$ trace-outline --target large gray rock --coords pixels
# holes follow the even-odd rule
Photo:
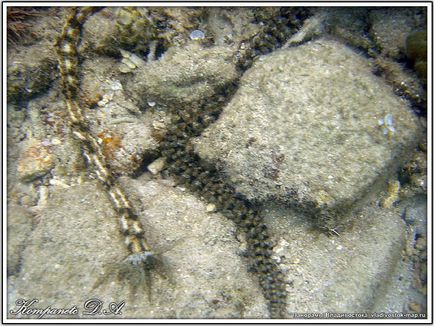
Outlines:
[[[406,300],[401,291],[408,291],[408,281],[394,282],[395,287],[389,288],[389,281],[398,276],[391,274],[399,269],[401,253],[405,246],[405,226],[398,213],[392,210],[380,209],[371,204],[361,211],[351,228],[339,233],[328,236],[314,228],[310,222],[291,212],[289,213],[281,207],[270,207],[266,211],[266,221],[272,233],[276,244],[274,257],[279,261],[281,268],[285,271],[288,288],[287,310],[290,317],[298,318],[294,313],[357,312],[368,313],[378,311],[386,311],[381,298],[387,293],[394,298],[392,302],[401,303]]]
[[[367,193],[375,194],[382,182],[403,162],[419,136],[417,120],[402,100],[393,94],[392,89],[382,80],[372,74],[369,61],[338,42],[323,39],[294,48],[280,50],[262,58],[243,76],[239,90],[225,108],[218,121],[207,129],[196,142],[195,147],[201,157],[220,166],[241,193],[248,198],[263,201],[272,199],[294,207],[316,218],[321,227],[333,228],[344,221],[343,217],[358,205],[363,205]]]

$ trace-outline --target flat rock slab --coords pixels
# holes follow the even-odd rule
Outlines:
[[[202,158],[219,166],[236,186],[238,191],[248,198],[263,201],[271,199],[295,207],[300,211],[316,218],[320,227],[331,228],[344,223],[344,217],[358,205],[363,205],[367,193],[376,193],[381,184],[403,162],[419,136],[417,119],[410,111],[405,102],[393,94],[392,89],[382,80],[372,74],[369,61],[337,41],[322,39],[298,47],[280,50],[259,59],[242,78],[240,87],[229,104],[225,108],[218,121],[207,129],[195,143],[195,149]]]
[[[254,277],[248,274],[246,264],[239,255],[239,244],[236,239],[234,224],[217,213],[207,213],[206,205],[190,194],[155,181],[142,183],[126,178],[129,189],[139,197],[143,211],[139,213],[149,241],[156,251],[164,251],[164,269],[152,275],[150,292],[145,281],[140,281],[142,275],[122,262],[128,254],[123,238],[119,231],[118,220],[104,191],[94,183],[86,183],[53,193],[48,206],[40,215],[38,224],[31,234],[27,234],[26,247],[23,253],[20,273],[8,280],[8,311],[17,309],[15,302],[19,299],[39,299],[33,308],[48,307],[69,308],[75,305],[79,314],[63,317],[71,318],[268,318],[268,313],[265,300]],[[93,297],[103,301],[103,308],[107,309],[111,302],[126,302],[121,315],[83,315],[85,302]],[[15,242],[9,239],[9,250],[15,250]],[[21,237],[18,233],[9,237]],[[18,318],[10,313],[9,318]],[[59,316],[44,316],[54,318]]]

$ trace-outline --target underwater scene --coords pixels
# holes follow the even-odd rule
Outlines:
[[[103,7],[5,6],[7,21],[7,248],[7,318],[112,319],[427,319],[427,278],[427,240],[427,156],[430,151],[427,140],[427,66],[427,7],[304,7],[298,6],[240,7],[112,6]]]

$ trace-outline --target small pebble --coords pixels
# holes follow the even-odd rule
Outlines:
[[[162,157],[160,157],[150,164],[147,167],[150,172],[155,175],[162,171],[164,169],[166,161],[166,158]]]
[[[140,67],[145,65],[145,61],[141,59],[141,58],[136,55],[132,53],[129,58],[132,63],[137,67]]]
[[[122,63],[121,64],[119,67],[119,71],[123,73],[127,73],[131,72],[131,70],[126,64]]]
[[[208,204],[206,207],[206,211],[209,212],[215,212],[216,210],[216,205],[212,204]]]
[[[113,94],[111,92],[110,94],[106,94],[102,96],[104,97],[97,103],[99,107],[103,107],[110,102],[113,98]]]
[[[60,139],[56,138],[53,138],[52,140],[52,144],[55,145],[60,145],[62,143]]]
[[[138,67],[128,58],[129,59],[125,58],[120,61],[130,69],[132,70]]]
[[[167,126],[163,123],[165,122],[157,121],[153,121],[152,126],[154,129],[159,130],[164,130],[166,127]]]
[[[122,90],[123,88],[122,83],[121,85],[120,81],[117,80],[113,82],[111,86],[111,89],[115,91],[118,90]]]
[[[29,182],[34,180],[46,174],[53,168],[55,164],[53,155],[49,152],[49,148],[42,143],[44,142],[32,138],[23,144],[23,149],[21,153],[20,157],[18,161],[17,170],[19,178],[24,182]]]
[[[130,53],[129,52],[122,49],[119,49],[120,52],[123,58],[128,58],[130,57]]]
[[[66,189],[70,187],[70,186],[62,181],[58,180],[54,178],[53,178],[49,180],[49,184],[53,186],[58,186],[64,189]]]
[[[410,310],[417,313],[421,313],[422,309],[420,304],[414,301],[413,301],[411,302],[410,302],[408,306]]]
[[[205,36],[204,32],[203,32],[199,30],[195,30],[190,33],[190,38],[193,40],[200,40],[205,38]]]
[[[417,239],[416,243],[415,248],[419,250],[425,250],[427,246],[427,243],[425,238],[423,237],[421,237]]]

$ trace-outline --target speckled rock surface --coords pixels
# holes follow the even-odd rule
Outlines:
[[[258,25],[252,23],[254,20],[254,15],[250,8],[242,7],[237,8],[213,7],[208,9],[207,23],[205,27],[206,33],[214,37],[214,42],[218,45],[230,45],[234,43],[236,44],[253,36],[258,33],[259,30]]]
[[[94,101],[93,110],[88,110],[88,117],[90,121],[92,133],[101,140],[103,151],[114,172],[121,175],[132,175],[141,165],[144,159],[157,151],[158,143],[153,134],[156,125],[160,124],[164,126],[165,117],[157,112],[146,111],[142,112],[126,94],[126,91],[121,83],[122,75],[119,69],[119,60],[103,57],[93,60],[87,60],[83,65],[85,76],[82,81],[84,92],[93,96],[89,99]]]
[[[168,281],[156,274],[152,280],[151,303],[149,303],[146,290],[141,288],[133,290],[125,279],[138,275],[123,275],[123,281],[117,281],[116,274],[122,260],[128,255],[118,228],[118,222],[103,191],[92,182],[53,192],[49,206],[41,213],[37,227],[28,239],[28,244],[24,252],[21,272],[9,285],[9,304],[12,308],[17,298],[39,298],[39,305],[69,307],[75,304],[80,310],[86,300],[95,297],[105,302],[126,300],[122,316],[113,317],[133,318],[259,318],[268,316],[265,303],[254,277],[248,273],[245,264],[239,254],[239,245],[234,235],[235,231],[233,223],[216,213],[207,213],[205,204],[188,193],[156,181],[140,182],[124,179],[132,195],[140,199],[141,219],[147,231],[146,235],[156,250],[171,249],[164,254]],[[100,279],[104,280],[98,288],[91,289]]]
[[[31,181],[40,177],[46,174],[54,167],[54,163],[53,156],[50,152],[49,147],[42,144],[42,140],[32,138],[23,144],[21,155],[17,169],[18,174],[21,180],[25,182]]]
[[[7,74],[8,78],[7,91],[7,101],[13,103],[21,103],[42,94],[48,90],[56,76],[55,71],[57,62],[54,45],[57,36],[61,29],[64,16],[64,11],[56,7],[39,7],[30,9],[30,14],[24,22],[24,29],[13,39],[8,39],[7,56]]]
[[[169,106],[175,107],[181,105],[196,105],[201,101],[214,95],[238,76],[233,58],[234,51],[229,48],[224,46],[216,46],[208,48],[204,48],[194,42],[183,48],[171,48],[165,53],[163,58],[158,61],[148,63],[147,65],[135,72],[135,78],[125,86],[133,98],[137,100],[140,107],[148,107],[147,103],[154,102],[160,107]],[[166,69],[169,65],[172,69]]]
[[[7,100],[13,102],[18,102],[39,95],[47,90],[50,86],[53,79],[53,68],[55,67],[56,61],[53,56],[53,52],[45,46],[34,46],[36,47],[23,48],[20,52],[10,51],[9,55],[7,72],[8,76],[7,95]],[[31,61],[30,62],[25,59],[29,57],[35,58]]]
[[[7,270],[8,276],[17,273],[19,270],[21,262],[21,255],[27,243],[27,239],[32,229],[32,226],[34,222],[32,213],[23,207],[15,204],[10,204],[8,207],[8,229],[7,227],[8,236],[7,245],[8,243],[7,260]]]
[[[388,289],[389,276],[396,269],[402,251],[405,245],[405,226],[398,213],[391,210],[380,210],[374,205],[369,205],[358,215],[358,219],[353,223],[351,228],[337,235],[328,236],[315,230],[309,222],[292,213],[287,212],[278,207],[271,207],[265,211],[267,222],[274,234],[276,243],[275,255],[282,267],[286,272],[289,292],[287,305],[288,313],[361,312],[367,313],[384,311],[384,306],[376,302],[389,291],[393,293],[395,299],[399,297],[397,289],[406,289],[404,280],[395,288]],[[400,297],[401,302],[405,299]]]
[[[368,18],[369,14],[369,8],[363,7],[328,7],[324,8],[318,8],[316,16],[320,15],[324,20],[324,30],[340,39],[345,43],[351,44],[352,46],[368,50],[372,46],[372,42],[365,31],[369,29],[369,22]]]
[[[321,40],[290,49],[280,50],[259,60],[242,78],[240,87],[232,100],[225,108],[218,121],[207,129],[196,142],[196,150],[202,158],[220,166],[241,193],[252,199],[262,201],[273,199],[298,208],[320,220],[320,226],[335,227],[346,213],[362,202],[367,193],[374,193],[383,180],[403,162],[419,136],[417,121],[404,102],[393,94],[392,90],[380,79],[372,75],[368,61],[336,41]],[[391,115],[393,122],[392,129],[386,126],[384,120],[387,114]]]
[[[389,57],[396,58],[403,57],[406,51],[405,46],[406,39],[411,31],[422,27],[425,22],[426,25],[426,10],[417,7],[413,8],[383,8],[372,10],[369,14],[371,25],[370,32],[381,53]]]

